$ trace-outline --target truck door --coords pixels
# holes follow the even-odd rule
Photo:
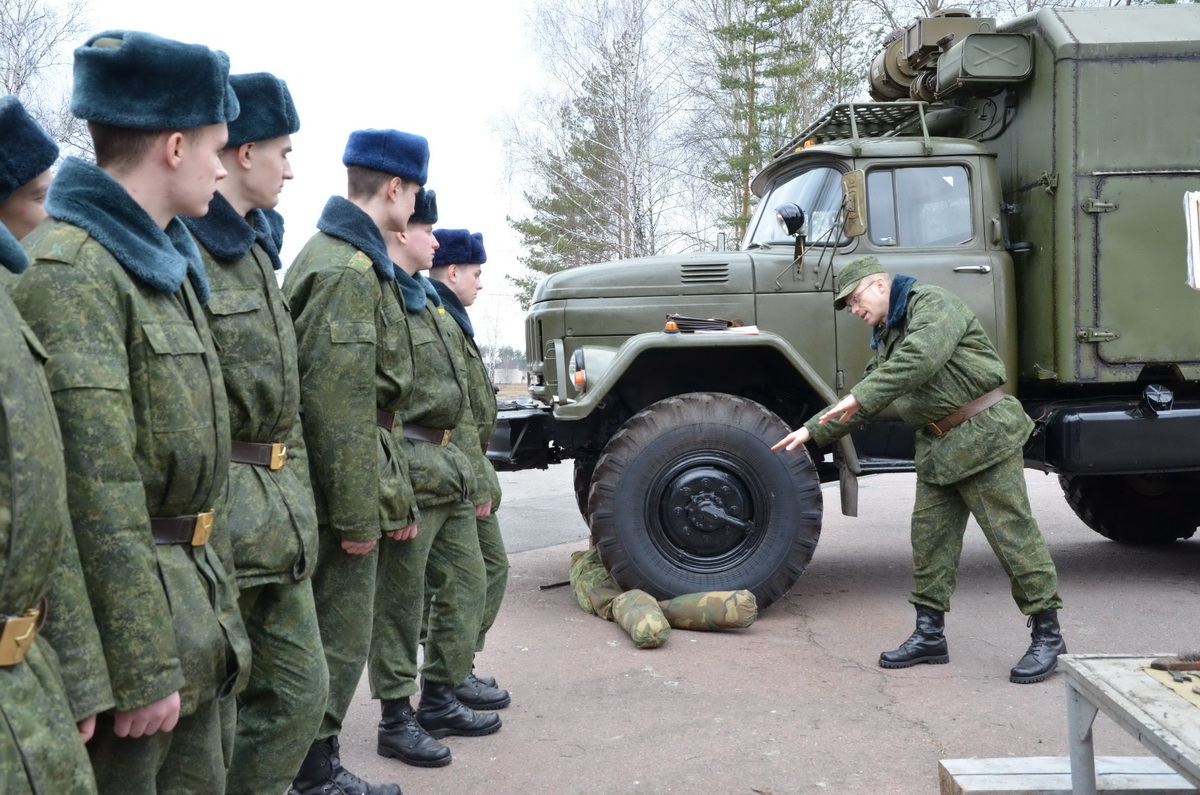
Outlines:
[[[1080,329],[1081,362],[1087,362],[1086,347],[1097,342],[1100,367],[1107,363],[1125,369],[1132,363],[1200,363],[1200,334],[1196,334],[1196,318],[1200,316],[1200,292],[1186,287],[1187,265],[1185,216],[1182,202],[1185,191],[1197,189],[1198,177],[1195,171],[1182,174],[1102,175],[1097,178],[1094,197],[1082,200],[1082,209],[1092,216],[1091,230],[1095,248],[1093,277],[1096,288],[1095,327]],[[1078,313],[1082,327],[1092,313],[1091,296],[1080,293]]]
[[[832,278],[829,272],[832,257],[839,247],[852,245],[853,240],[836,238],[838,215],[842,200],[841,169],[830,163],[814,163],[787,173],[775,181],[763,197],[744,244],[754,261],[757,326],[784,337],[832,388],[835,384],[836,350],[833,344],[834,322],[831,299]],[[806,215],[806,238],[810,248],[802,260],[796,260],[794,241],[777,217],[776,209],[785,204],[796,204]]]

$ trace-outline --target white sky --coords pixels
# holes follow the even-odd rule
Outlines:
[[[233,73],[268,71],[287,81],[300,115],[301,129],[293,138],[293,179],[285,186],[278,209],[287,220],[283,260],[288,264],[315,230],[316,221],[329,195],[345,193],[345,171],[340,159],[349,132],[363,128],[394,128],[427,136],[431,152],[428,187],[436,191],[441,226],[482,231],[489,260],[483,269],[484,289],[471,312],[478,340],[487,345],[498,334],[500,342],[524,351],[523,316],[503,275],[522,272],[517,260],[518,238],[505,221],[506,215],[521,216],[527,211],[519,192],[508,185],[502,148],[495,131],[504,115],[518,115],[541,81],[537,58],[528,42],[527,23],[531,0],[425,2],[364,0],[276,3],[247,0],[212,0],[195,4],[150,0],[90,0],[86,13],[92,31],[134,29],[227,51]]]

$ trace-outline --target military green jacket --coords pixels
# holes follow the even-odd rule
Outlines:
[[[117,712],[140,707],[180,691],[182,714],[190,714],[198,703],[237,689],[249,671],[249,645],[237,606],[237,588],[217,551],[228,543],[221,510],[229,456],[229,419],[223,383],[212,338],[191,281],[185,277],[174,292],[163,286],[161,260],[144,259],[136,276],[87,230],[59,218],[59,212],[90,225],[128,260],[168,240],[119,185],[94,166],[67,159],[51,189],[46,205],[52,216],[23,241],[34,261],[13,292],[17,306],[49,353],[46,373],[63,435],[68,504],[86,582],[104,650]],[[149,518],[190,515],[217,510],[212,540],[205,545],[155,544]],[[181,225],[174,239],[187,239]]]
[[[398,414],[402,422],[439,430],[455,430],[469,415],[469,405],[461,359],[454,353],[460,343],[454,339],[458,327],[441,306],[436,304],[431,286],[425,294],[426,301],[414,300],[411,290],[405,291],[407,323],[410,329],[410,345],[404,356],[407,360],[411,386]],[[476,495],[476,483],[470,460],[455,443],[444,446],[404,438],[403,443],[417,504],[424,507],[472,500]],[[416,280],[397,269],[397,279],[403,285],[416,281],[424,290],[429,281],[423,276]]]
[[[343,237],[321,231],[310,239],[286,273],[283,290],[295,322],[305,435],[318,519],[345,541],[370,541],[416,522],[419,514],[409,479],[408,463],[401,449],[399,423],[389,431],[377,424],[377,410],[398,412],[413,377],[405,355],[411,345],[403,305],[382,239],[370,218],[346,200],[335,196],[327,205],[319,225]],[[385,266],[377,266],[371,255],[382,259]],[[358,245],[343,238],[354,237]]]
[[[316,563],[317,521],[299,413],[300,393],[295,334],[291,316],[276,280],[270,241],[257,241],[254,229],[218,193],[206,217],[184,220],[198,241],[211,293],[204,310],[217,345],[229,408],[232,440],[262,444],[285,443],[288,457],[282,470],[252,464],[231,462],[224,512],[228,515],[238,582],[242,589],[265,583],[296,581],[309,577]]]
[[[450,348],[455,357],[455,368],[465,374],[468,403],[464,416],[454,431],[451,441],[468,456],[477,485],[471,501],[477,505],[491,502],[493,510],[498,509],[501,497],[500,484],[494,468],[486,456],[486,445],[494,432],[498,410],[492,383],[472,334],[458,319],[458,314],[466,315],[465,309],[449,287],[432,278],[430,282],[435,288],[453,322],[445,324],[452,342]]]
[[[8,741],[0,743],[0,790],[22,791],[28,784],[26,777],[50,791],[55,786],[76,791],[77,776],[91,777],[78,769],[79,755],[67,753],[68,744],[77,743],[74,722],[110,708],[113,702],[104,658],[86,590],[66,503],[66,478],[62,456],[62,441],[43,367],[48,356],[4,290],[0,288],[0,372],[4,373],[4,386],[0,393],[0,616],[19,616],[47,601],[49,608],[44,626],[21,664],[0,668],[0,732]]]
[[[893,402],[903,421],[917,426],[915,464],[918,477],[931,484],[948,485],[977,473],[1023,448],[1034,426],[1016,399],[1011,396],[938,437],[923,426],[943,419],[971,401],[1004,384],[1006,378],[1004,365],[975,315],[960,298],[940,287],[915,283],[907,277],[896,276],[887,323],[876,335],[876,349],[864,379],[851,390],[863,408],[850,422],[817,424],[819,413],[805,424],[820,447],[850,432]]]

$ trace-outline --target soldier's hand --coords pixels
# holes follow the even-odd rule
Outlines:
[[[398,541],[405,541],[410,540],[416,537],[418,533],[418,525],[415,523],[407,527],[401,529],[388,532],[387,535],[392,539]]]
[[[94,735],[96,723],[96,716],[93,715],[77,723],[77,728],[82,742],[86,744]]]
[[[845,422],[861,409],[861,405],[853,394],[846,394],[835,406],[825,413],[820,416],[818,420],[818,424],[824,424],[834,418],[837,422]]]
[[[160,731],[169,732],[175,728],[179,718],[180,708],[180,698],[178,690],[163,699],[133,710],[116,713],[114,724],[115,736],[136,738],[152,735]]]
[[[478,519],[486,519],[492,514],[492,501],[488,501],[488,502],[481,504],[475,506],[475,514]]]
[[[377,542],[373,540],[371,541],[359,542],[343,540],[340,545],[345,553],[352,555],[364,555],[370,552],[375,546]]]
[[[777,450],[784,448],[789,451],[793,450],[811,440],[811,435],[806,427],[802,426],[794,431],[772,446],[771,450]]]

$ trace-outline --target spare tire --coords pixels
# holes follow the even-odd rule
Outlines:
[[[769,448],[791,430],[777,415],[753,401],[723,393],[689,393],[656,402],[628,420],[606,445],[594,471],[588,508],[592,533],[605,566],[623,588],[645,590],[660,599],[704,591],[747,589],[754,593],[761,609],[783,596],[799,578],[812,557],[819,538],[822,514],[822,498],[817,470],[804,447],[790,453]]]

